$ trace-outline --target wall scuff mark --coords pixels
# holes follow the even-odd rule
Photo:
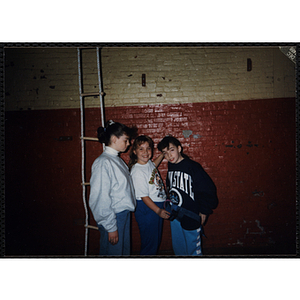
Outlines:
[[[185,138],[188,138],[192,133],[192,131],[190,130],[183,130],[183,134]]]
[[[193,134],[193,136],[193,138],[197,139],[202,137],[202,136],[198,134],[194,134],[192,133],[194,132],[191,130],[183,130],[183,135],[185,138],[189,138],[192,134]]]

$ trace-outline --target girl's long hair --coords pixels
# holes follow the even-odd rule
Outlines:
[[[134,142],[133,145],[130,150],[130,159],[128,164],[129,170],[131,170],[132,166],[137,163],[138,158],[134,152],[140,145],[146,142],[148,142],[149,145],[152,151],[152,155],[153,155],[153,151],[154,145],[153,141],[149,136],[143,135],[141,135],[137,137]]]

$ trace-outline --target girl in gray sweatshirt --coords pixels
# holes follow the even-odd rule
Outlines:
[[[99,126],[98,131],[98,138],[100,142],[105,143],[105,150],[94,162],[92,166],[92,173],[90,183],[90,190],[89,203],[92,213],[100,231],[100,255],[130,255],[130,212],[135,210],[136,202],[134,189],[128,168],[125,162],[120,158],[119,153],[125,152],[130,145],[130,140],[133,136],[134,130],[120,123],[108,121],[104,128]]]

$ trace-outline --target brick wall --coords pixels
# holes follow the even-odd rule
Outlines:
[[[106,102],[108,106],[148,104],[184,103],[203,102],[213,102],[237,100],[262,99],[278,97],[293,97],[295,92],[294,77],[294,64],[284,57],[277,48],[235,48],[221,47],[219,48],[155,48],[119,49],[107,48],[102,51],[102,60],[104,84],[104,90],[107,95]],[[252,72],[247,72],[247,58],[251,58],[253,67]],[[142,88],[141,81],[142,74],[146,74],[146,86]]]
[[[200,162],[216,184],[220,203],[204,229],[208,238],[203,240],[204,254],[283,253],[294,253],[296,220],[295,207],[295,100],[291,98],[276,99],[166,105],[131,106],[106,109],[106,117],[130,125],[137,125],[140,134],[149,134],[156,143],[167,133],[171,133],[180,139],[186,152],[191,158]],[[6,182],[7,248],[8,254],[43,255],[82,255],[84,247],[84,213],[82,201],[81,174],[79,110],[65,110],[8,112],[6,116],[6,161],[7,169]],[[95,136],[100,122],[99,109],[86,109],[87,136]],[[95,142],[87,142],[86,175],[90,179],[90,167],[95,158],[102,152],[102,144]],[[171,243],[169,223],[165,222],[163,237],[160,253],[171,253]],[[89,255],[97,255],[99,248],[99,233],[90,229]],[[140,240],[137,225],[133,216],[132,229],[132,252],[138,253]],[[159,168],[163,178],[166,177],[167,165],[164,161]],[[72,136],[71,140],[61,141],[60,136]],[[128,162],[128,154],[122,156]],[[91,225],[95,223],[91,217]]]
[[[139,128],[139,134],[147,134],[152,137],[156,145],[164,135],[171,133],[180,139],[187,154],[202,165],[217,185],[220,203],[205,228],[208,238],[203,241],[205,254],[282,253],[294,253],[295,247],[295,77],[293,63],[275,47],[255,48],[220,48],[102,48],[102,64],[106,119],[113,119]],[[12,255],[82,255],[84,250],[84,211],[82,201],[81,175],[80,122],[76,49],[27,48],[23,49],[6,49],[5,89],[6,97],[5,148],[6,182],[6,253]],[[101,123],[98,98],[86,98],[86,136],[96,136],[96,130]],[[95,91],[97,87],[97,74],[91,49],[83,53],[84,83],[85,91]],[[103,151],[100,143],[86,142],[86,179],[90,178],[90,167],[95,158]],[[90,229],[89,246],[89,255],[97,255],[99,248],[99,232]],[[166,221],[160,253],[171,253],[170,225]],[[138,254],[140,241],[136,223],[133,215],[132,228],[132,252]],[[251,72],[246,71],[247,57],[252,59],[253,68]],[[167,166],[164,161],[159,168],[164,179]],[[146,74],[146,87],[141,86],[141,74]],[[122,157],[127,161],[128,155]]]
[[[243,47],[159,48],[152,47],[138,48],[133,47],[121,48],[114,48],[108,47],[102,49],[101,54],[102,73],[106,107],[153,104],[211,102],[292,97],[295,97],[295,65],[276,47]],[[6,110],[11,110],[79,108],[77,56],[77,48],[16,48],[14,49],[5,49],[6,69],[6,104]],[[85,92],[99,92],[97,74],[96,50],[86,48],[82,53],[83,84]],[[99,99],[96,97],[86,98],[86,107],[99,107]],[[247,71],[247,58],[252,59],[252,71]],[[146,75],[146,87],[142,86],[142,74]]]
[[[176,105],[163,105],[139,107],[123,107],[124,117],[120,117],[117,109],[109,116],[126,123],[138,125],[140,134],[149,134],[157,144],[165,134],[171,133],[180,139],[186,153],[193,159],[201,163],[216,184],[220,202],[219,206],[211,217],[206,227],[208,239],[204,239],[204,246],[211,249],[231,247],[265,247],[278,245],[286,240],[286,245],[294,245],[295,229],[295,106],[294,99],[272,99],[268,100],[238,101],[211,103],[199,103]],[[166,161],[159,168],[164,179],[167,171]]]

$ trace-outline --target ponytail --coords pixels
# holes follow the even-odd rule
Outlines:
[[[111,120],[109,120],[105,125],[104,127],[99,127],[97,130],[97,136],[100,143],[104,143],[107,146],[111,145],[110,144],[111,138],[113,135],[119,138],[123,135],[125,134],[126,135],[131,139],[135,137],[137,129],[128,127],[125,125],[118,122],[115,122]]]

